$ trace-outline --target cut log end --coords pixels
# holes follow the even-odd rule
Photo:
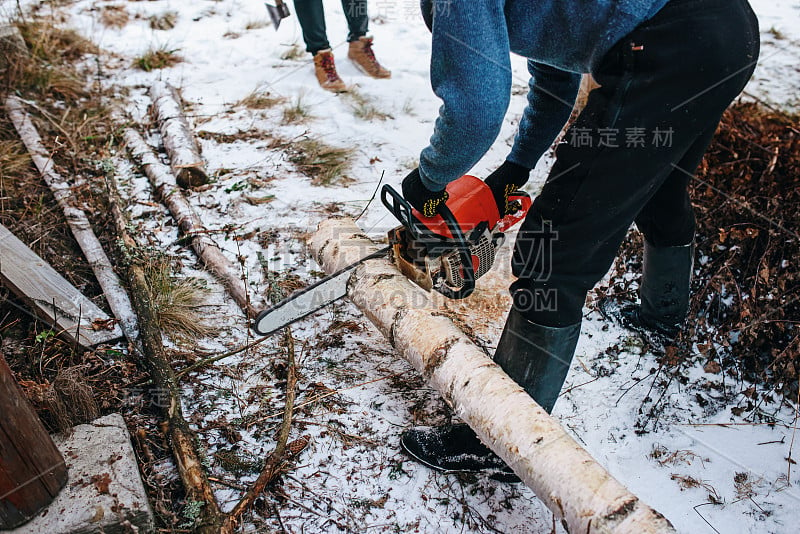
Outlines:
[[[181,187],[186,188],[196,187],[208,184],[210,180],[208,176],[201,167],[203,165],[199,163],[198,167],[187,167],[185,166],[179,169],[176,176],[176,181]]]
[[[163,145],[170,159],[170,165],[179,185],[186,188],[209,184],[209,178],[205,170],[205,165],[200,152],[200,147],[195,138],[188,120],[182,108],[180,95],[174,87],[162,81],[158,81],[151,86],[150,93],[152,102],[151,114],[158,125],[162,138]]]

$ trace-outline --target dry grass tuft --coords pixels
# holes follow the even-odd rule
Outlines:
[[[82,71],[77,60],[89,54],[100,54],[98,47],[73,30],[60,28],[52,24],[49,20],[26,19],[14,22],[26,46],[11,49],[4,59],[8,66],[4,80],[7,90],[39,102],[33,105],[31,110],[44,119],[40,127],[59,137],[60,153],[70,156],[74,163],[79,159],[88,160],[86,151],[107,140],[108,128],[108,118],[99,98],[90,98],[86,73]],[[63,100],[67,105],[60,103],[55,110],[49,106],[54,99]],[[6,159],[16,160],[6,146]],[[49,132],[43,132],[46,139]]]
[[[279,56],[283,60],[288,60],[295,61],[300,60],[304,58],[306,54],[305,50],[297,43],[293,43],[290,47]]]
[[[177,23],[178,17],[178,13],[175,11],[167,11],[158,15],[154,15],[149,18],[149,24],[151,29],[158,30],[169,30],[174,28]]]
[[[75,101],[87,94],[79,74],[73,64],[75,60],[87,54],[99,52],[95,45],[72,30],[58,28],[49,23],[40,21],[16,22],[25,44],[23,48],[7,50],[3,61],[6,67],[2,81],[7,92],[18,92],[25,96],[55,97],[68,101]]]
[[[52,383],[27,380],[19,381],[27,397],[37,407],[48,411],[50,421],[57,431],[66,434],[70,433],[73,426],[93,420],[99,416],[99,410],[93,394],[92,388],[88,385],[80,365],[60,369]]]
[[[99,409],[93,397],[92,389],[86,382],[81,366],[74,366],[59,370],[58,374],[53,382],[52,388],[56,395],[63,405],[67,407],[67,411],[72,422],[72,426],[93,420],[99,416]]]
[[[305,93],[300,92],[292,103],[284,108],[282,118],[284,124],[302,124],[313,118],[313,116],[310,111],[310,106],[305,101]]]
[[[36,21],[34,22],[18,22],[17,26],[31,52],[35,57],[49,62],[70,61],[76,60],[87,54],[97,54],[99,50],[97,46],[74,30],[60,28],[47,22]]]
[[[152,47],[134,61],[135,66],[147,72],[154,70],[171,67],[184,60],[177,53],[178,49],[170,49],[165,45],[161,45],[156,47]]]
[[[75,72],[52,65],[42,64],[32,61],[19,64],[19,77],[16,81],[15,85],[23,90],[34,93],[43,97],[56,97],[73,102],[87,95],[84,84],[77,76]]]
[[[358,91],[353,87],[349,92],[345,93],[345,97],[350,101],[350,106],[355,117],[366,121],[379,120],[383,121],[394,117],[390,114],[382,111],[376,107],[374,98]]]
[[[259,141],[274,140],[273,133],[253,128],[242,130],[232,133],[213,132],[204,130],[200,130],[195,133],[200,139],[209,139],[221,144],[229,144],[242,141],[246,142],[253,141]]]
[[[414,100],[410,97],[405,100],[405,101],[401,110],[404,114],[411,116],[416,116],[416,112],[414,106]]]
[[[100,19],[102,24],[108,27],[117,28],[122,28],[130,21],[130,15],[123,5],[109,5],[103,7],[101,12]]]
[[[0,177],[12,176],[26,169],[30,164],[30,159],[23,146],[19,141],[11,140],[0,140]],[[0,190],[0,197],[2,193]]]
[[[281,105],[287,101],[286,97],[280,96],[273,96],[268,92],[259,92],[257,89],[239,101],[233,106],[243,106],[250,109],[266,109]]]
[[[350,148],[342,148],[329,145],[318,139],[312,138],[305,138],[289,146],[289,158],[299,171],[312,179],[312,184],[320,186],[330,186],[347,180],[345,174],[350,166],[350,159],[354,151]]]
[[[250,30],[261,29],[266,27],[270,25],[269,21],[265,19],[257,19],[255,20],[251,20],[246,23],[245,28],[246,30]]]
[[[178,278],[173,275],[168,261],[162,259],[150,262],[146,267],[146,273],[149,286],[149,298],[157,314],[160,329],[172,337],[194,339],[213,335],[217,330],[205,321],[206,314],[202,309],[205,305],[209,291],[200,279],[192,278]]]

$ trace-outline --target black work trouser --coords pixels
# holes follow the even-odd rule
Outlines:
[[[296,14],[301,26],[304,41],[308,52],[315,54],[321,50],[331,48],[327,38],[325,20],[322,0],[294,0]],[[347,20],[349,32],[347,41],[355,41],[368,33],[368,27],[367,0],[341,0],[345,16]]]
[[[515,307],[534,323],[550,326],[565,326],[580,322],[586,294],[608,270],[631,223],[635,221],[649,243],[655,246],[676,246],[688,244],[694,238],[695,222],[687,189],[726,107],[741,91],[754,70],[759,50],[758,23],[746,0],[672,0],[659,12],[624,38],[609,51],[592,74],[601,87],[590,93],[586,106],[555,151],[557,159],[544,186],[519,232],[512,260],[512,270],[519,279],[511,286]]]

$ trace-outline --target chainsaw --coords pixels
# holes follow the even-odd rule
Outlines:
[[[501,217],[490,188],[477,177],[466,175],[447,185],[449,199],[434,217],[425,217],[415,209],[388,183],[381,188],[381,201],[401,224],[388,232],[389,245],[297,292],[257,316],[253,328],[260,335],[268,335],[314,312],[346,295],[348,281],[354,268],[368,260],[389,255],[392,261],[405,276],[428,292],[434,290],[449,298],[456,299],[466,298],[474,291],[476,281],[491,269],[498,249],[504,242],[505,232],[525,217],[531,205],[531,199],[527,193],[518,190],[509,196],[510,213]]]

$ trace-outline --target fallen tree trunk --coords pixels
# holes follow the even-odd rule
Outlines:
[[[196,435],[183,416],[179,386],[165,351],[156,313],[149,298],[148,282],[142,266],[132,260],[128,267],[128,275],[133,303],[138,313],[142,351],[148,366],[154,390],[169,400],[164,410],[166,418],[166,432],[186,494],[186,504],[200,503],[199,513],[191,531],[206,534],[216,534],[221,526],[222,515],[196,448]],[[115,182],[112,177],[109,192],[112,215],[123,246],[129,252],[138,248],[136,243],[129,233],[127,221],[122,212]],[[125,257],[135,257],[131,253]]]
[[[555,515],[564,520],[571,533],[671,533],[675,530],[663,516],[646,505],[616,480],[571,437],[479,348],[448,319],[429,306],[427,295],[407,279],[385,258],[366,261],[355,269],[348,282],[348,297],[374,323],[406,360],[417,369],[453,408],[457,415],[471,426],[488,446],[504,459]],[[350,219],[331,219],[323,222],[311,239],[311,248],[317,261],[329,274],[377,249]]]
[[[10,95],[5,104],[7,113],[41,175],[51,190],[59,206],[63,211],[72,232],[104,293],[109,306],[119,322],[122,332],[130,342],[135,342],[138,335],[137,328],[137,320],[132,308],[130,300],[99,241],[93,231],[89,220],[84,211],[72,205],[72,189],[65,179],[55,170],[51,155],[44,146],[39,134],[18,98]]]
[[[203,185],[209,181],[199,147],[180,103],[180,97],[175,88],[163,81],[157,81],[150,87],[150,95],[152,102],[152,114],[157,123],[162,136],[162,142],[171,163],[171,167],[178,183],[183,187],[189,187]]]
[[[161,163],[138,132],[131,128],[126,128],[124,136],[127,149],[136,162],[140,166],[158,195],[177,222],[181,233],[190,239],[193,248],[202,261],[210,270],[215,277],[223,283],[229,293],[249,318],[255,317],[259,303],[253,303],[247,290],[241,270],[227,258],[216,244],[209,236],[207,230],[176,183],[175,177],[167,166]]]

